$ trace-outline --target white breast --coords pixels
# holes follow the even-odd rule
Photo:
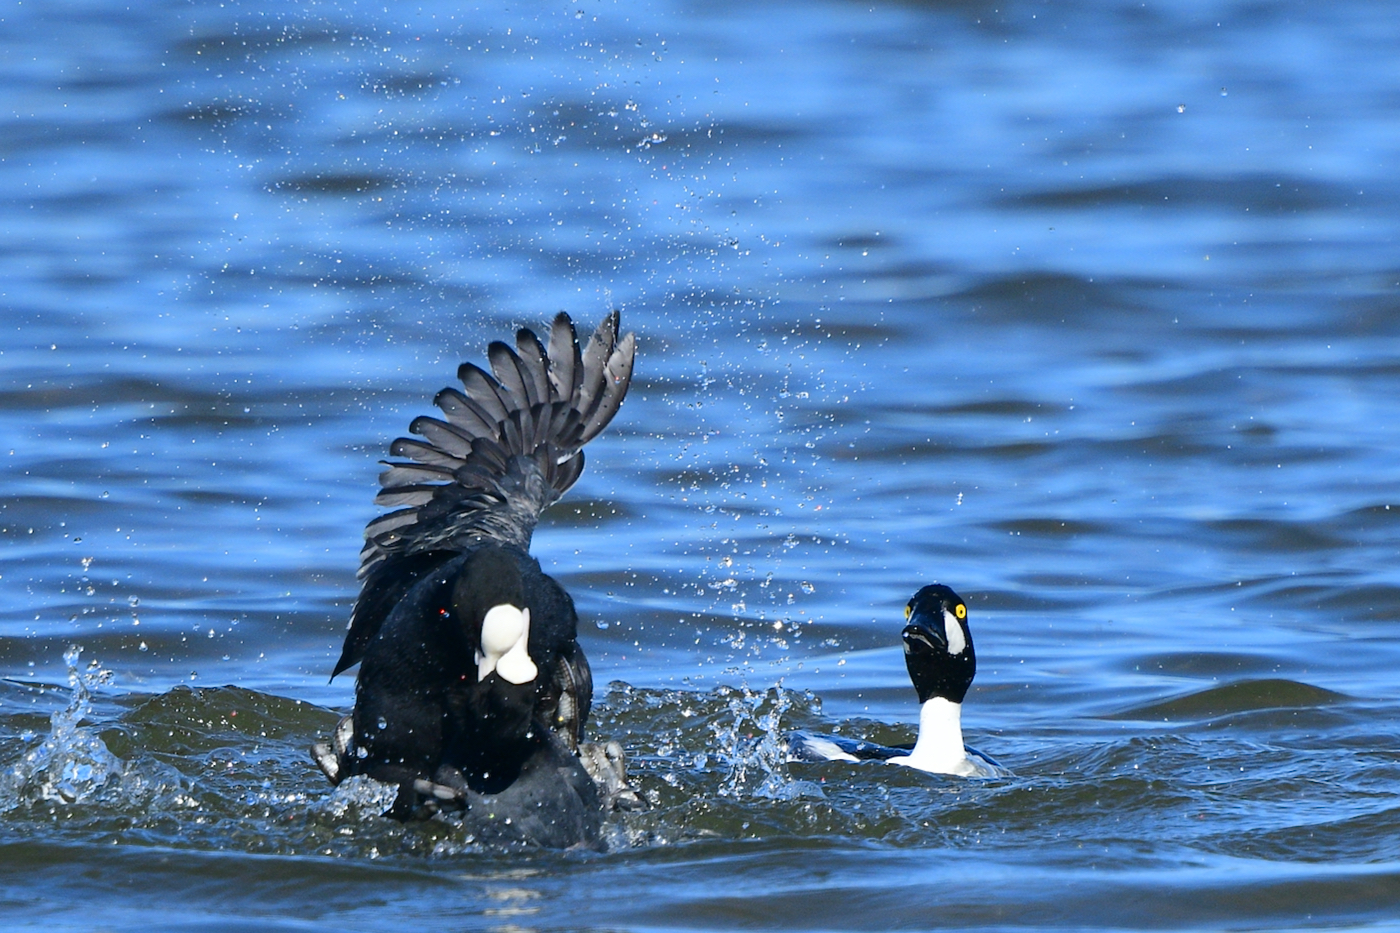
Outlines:
[[[889,759],[890,763],[902,765],[933,773],[946,774],[969,774],[967,758],[960,725],[962,705],[940,697],[933,697],[921,705],[919,734],[914,749],[906,756]]]

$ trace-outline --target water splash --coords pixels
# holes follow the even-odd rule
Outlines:
[[[399,790],[397,785],[381,782],[364,775],[353,775],[337,786],[316,808],[337,820],[351,816],[362,821],[380,816],[394,804]]]
[[[95,731],[80,724],[91,712],[93,689],[111,683],[112,673],[93,662],[86,671],[79,668],[80,646],[70,646],[64,654],[72,695],[66,708],[52,713],[50,734],[11,768],[0,787],[0,810],[8,810],[25,803],[52,801],[72,804],[87,800],[103,788],[113,776],[120,778],[124,772],[124,762],[112,754]]]
[[[728,704],[730,720],[710,725],[717,739],[718,757],[728,770],[718,791],[719,795],[740,799],[746,796],[769,799],[789,800],[805,797],[825,797],[820,787],[810,781],[793,781],[788,774],[782,718],[793,702],[789,692],[780,684],[764,692],[755,694],[745,686],[731,697]]]

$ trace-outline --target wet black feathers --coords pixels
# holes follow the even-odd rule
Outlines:
[[[423,800],[448,800],[468,807],[474,795],[509,795],[556,808],[547,815],[550,825],[573,826],[578,839],[594,838],[601,815],[594,783],[576,752],[591,708],[592,674],[577,638],[577,615],[570,595],[527,552],[539,515],[577,481],[585,463],[582,447],[612,420],[628,390],[636,345],[632,335],[618,336],[618,314],[613,312],[581,350],[570,318],[560,313],[551,327],[547,346],[530,330],[518,331],[514,348],[498,341],[487,349],[490,371],[467,363],[458,370],[463,389],[445,388],[434,399],[442,417],[419,416],[409,425],[414,436],[393,441],[376,502],[396,509],[368,523],[359,574],[362,584],[335,674],[359,663],[354,711],[346,731],[312,755],[334,782],[359,773],[401,785],[394,816],[418,812]],[[519,684],[482,664],[481,628],[486,614],[501,604],[528,611],[527,651],[535,677]]]
[[[923,586],[908,603],[908,623],[901,633],[907,670],[921,704],[936,696],[957,703],[962,702],[975,677],[976,667],[975,652],[964,601],[949,587],[939,584]],[[962,646],[949,645],[950,625],[961,633]]]
[[[421,438],[398,438],[389,453],[400,460],[385,461],[376,503],[398,508],[368,523],[359,572],[362,584],[342,653],[332,677],[358,663],[398,598],[431,569],[472,548],[493,542],[527,551],[540,514],[574,484],[584,468],[583,445],[602,431],[618,411],[629,386],[635,351],[633,334],[618,337],[619,313],[608,314],[581,351],[571,319],[561,312],[552,323],[547,347],[527,328],[516,332],[516,349],[497,341],[487,348],[491,374],[468,362],[457,371],[464,391],[448,387],[433,399],[444,418],[422,416],[411,422],[410,431]]]
[[[453,557],[419,578],[397,599],[365,653],[357,681],[353,744],[365,753],[346,763],[347,770],[398,783],[435,774],[443,764],[459,770],[477,792],[496,793],[511,783],[523,761],[532,755],[547,732],[557,732],[566,747],[575,747],[591,701],[591,674],[576,641],[577,615],[568,592],[541,570],[537,561],[514,548],[490,545]],[[492,675],[478,682],[476,659],[483,617],[494,605],[509,604],[531,610],[528,652],[540,672],[534,680],[514,685]],[[586,683],[590,691],[580,702],[576,682]],[[568,721],[556,722],[561,703],[570,715]]]
[[[607,315],[582,352],[569,316],[559,313],[551,327],[549,352],[529,329],[517,332],[517,351],[498,341],[487,349],[493,375],[467,362],[458,369],[465,393],[448,387],[434,399],[446,420],[420,416],[409,428],[427,442],[406,438],[396,440],[390,452],[410,462],[386,462],[379,502],[409,506],[376,519],[368,525],[359,576],[366,578],[382,562],[404,553],[441,549],[445,542],[459,549],[477,535],[527,549],[538,515],[568,489],[581,473],[581,448],[610,422],[628,391],[636,343],[631,333],[618,339],[618,313]]]

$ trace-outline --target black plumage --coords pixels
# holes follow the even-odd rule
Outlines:
[[[491,373],[465,362],[458,372],[464,391],[446,387],[433,399],[444,418],[416,417],[409,428],[421,438],[397,438],[381,478],[377,503],[399,508],[368,523],[359,573],[362,584],[334,676],[359,663],[354,716],[312,755],[334,783],[358,773],[400,785],[397,816],[491,799],[491,811],[508,811],[512,800],[555,829],[533,840],[549,845],[591,841],[601,821],[599,792],[576,754],[591,704],[591,671],[577,639],[577,617],[571,597],[527,552],[539,515],[576,481],[584,466],[583,446],[607,426],[627,394],[635,348],[633,335],[618,336],[619,315],[612,312],[581,351],[572,323],[562,312],[553,320],[547,348],[529,329],[518,330],[515,349],[496,341],[487,349]],[[484,644],[483,622],[492,612],[491,630],[502,646]]]
[[[976,671],[975,650],[964,601],[950,588],[940,583],[923,586],[911,599],[906,608],[906,625],[901,633],[906,668],[921,705],[937,696],[961,705],[975,677]]]

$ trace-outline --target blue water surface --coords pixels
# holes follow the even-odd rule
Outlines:
[[[1394,929],[1400,926],[1400,691],[1400,434],[1400,109],[1400,21],[1386,4],[1214,2],[412,4],[11,0],[0,13],[0,732],[0,910],[15,930],[381,930],[388,924],[494,929]],[[327,680],[356,590],[357,557],[386,446],[487,343],[566,311],[589,329],[613,307],[639,339],[636,376],[620,416],[588,450],[588,470],[536,532],[533,552],[576,598],[598,687],[595,735],[623,742],[650,810],[615,820],[605,854],[484,852],[439,823],[402,827],[325,784],[304,750],[353,702],[353,679]],[[1011,767],[1006,780],[968,782],[873,767],[785,765],[773,740],[794,725],[893,742],[912,738],[915,712],[896,637],[908,595],[936,579],[967,598],[981,666],[963,718],[970,740]]]

